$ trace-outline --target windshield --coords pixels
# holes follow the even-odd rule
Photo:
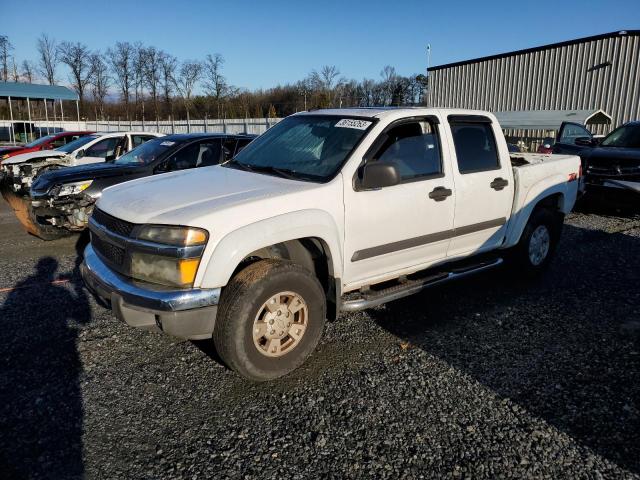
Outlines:
[[[153,139],[135,148],[117,159],[113,163],[120,165],[148,165],[165,153],[166,151],[175,146],[178,142],[162,139]]]
[[[36,147],[42,145],[55,138],[55,135],[48,135],[39,138],[31,142],[26,144],[25,147],[29,148]]]
[[[84,136],[77,139],[63,146],[56,149],[56,151],[60,151],[66,153],[70,153],[78,149],[89,142],[94,140],[100,137],[92,135],[87,135],[89,136]]]
[[[248,145],[230,162],[226,166],[241,168],[305,180],[320,181],[327,181],[340,169],[349,154],[363,137],[373,122],[366,119],[356,119],[324,115],[313,116],[309,115],[299,115],[284,119]]]
[[[615,130],[610,134],[601,142],[600,146],[611,147],[640,148],[640,125],[626,125]]]

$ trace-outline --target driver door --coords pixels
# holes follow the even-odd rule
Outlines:
[[[448,150],[443,150],[436,119],[432,117],[406,120],[392,124],[376,141],[365,156],[365,163],[380,161],[394,163],[399,171],[401,180],[398,185],[370,190],[363,190],[356,179],[353,186],[349,178],[344,180],[345,210],[345,222],[344,281],[347,289],[378,282],[401,274],[409,269],[418,270],[445,259],[450,241],[450,233],[453,227],[455,199],[454,187],[450,169]]]

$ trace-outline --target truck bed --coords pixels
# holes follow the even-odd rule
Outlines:
[[[562,194],[564,200],[563,205],[558,205],[565,214],[571,210],[577,196],[581,161],[579,157],[574,155],[564,155],[528,153],[515,153],[510,156],[512,165],[515,184],[514,200],[512,213],[514,218],[522,212],[527,212],[525,216],[528,217],[528,211],[532,204],[535,204],[537,198],[547,196],[551,193]]]

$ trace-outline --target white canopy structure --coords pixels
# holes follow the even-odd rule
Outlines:
[[[532,130],[558,130],[563,122],[571,122],[586,125],[610,124],[612,119],[610,115],[600,109],[597,110],[542,110],[512,111],[494,112],[503,129]]]

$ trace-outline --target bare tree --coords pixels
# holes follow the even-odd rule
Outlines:
[[[325,65],[319,71],[313,70],[310,76],[310,79],[315,88],[319,90],[324,90],[328,91],[332,90],[335,86],[336,81],[340,74],[340,72],[336,66]]]
[[[96,107],[96,118],[99,114],[104,120],[104,115],[105,99],[108,93],[110,82],[109,71],[108,66],[104,59],[103,55],[98,52],[94,52],[90,57],[91,69],[91,75],[90,79],[91,91]]]
[[[0,61],[2,69],[2,80],[6,82],[9,78],[9,65],[10,53],[12,49],[13,51],[13,46],[9,40],[8,36],[4,35],[0,35]]]
[[[221,118],[221,102],[231,90],[227,82],[225,77],[222,73],[222,67],[224,63],[224,59],[221,54],[213,54],[215,55],[207,54],[203,67],[204,84],[206,93],[215,99],[217,113],[217,117]]]
[[[144,60],[143,64],[144,68],[144,79],[152,99],[154,107],[155,118],[159,119],[159,111],[158,100],[162,77],[162,60],[164,53],[158,50],[154,47],[149,47],[143,50]]]
[[[395,68],[391,66],[387,65],[382,70],[380,74],[382,78],[382,86],[384,93],[383,103],[388,104],[392,103],[393,97],[393,93],[396,88],[396,84],[398,79]]]
[[[84,111],[84,99],[85,89],[90,79],[92,71],[91,58],[91,54],[87,46],[78,42],[62,42],[59,47],[59,51],[60,61],[69,67],[71,74],[70,79],[73,89],[78,93],[81,113]]]
[[[127,119],[129,119],[129,105],[131,94],[131,88],[133,84],[133,64],[134,48],[129,42],[117,42],[114,48],[107,49],[107,57],[110,65],[115,76],[116,83],[118,84],[122,98],[125,104],[125,111]]]
[[[161,81],[166,111],[167,115],[173,115],[173,108],[171,98],[174,88],[176,82],[175,78],[175,74],[177,67],[177,59],[173,56],[163,52],[161,58],[161,66],[162,74]]]
[[[191,103],[191,98],[195,87],[202,74],[202,65],[199,61],[188,60],[183,62],[180,67],[176,81],[176,87],[184,102],[185,110],[186,108],[187,119],[189,119],[189,107]]]
[[[59,53],[55,39],[51,38],[46,34],[42,34],[37,41],[37,47],[39,58],[39,71],[43,77],[47,80],[50,85],[54,85],[56,82],[56,71],[57,67],[60,62]]]
[[[136,111],[136,118],[137,116],[138,107],[141,103],[142,109],[142,118],[144,118],[144,98],[145,76],[145,70],[146,50],[144,46],[141,42],[137,42],[134,44],[133,61],[133,71],[134,93],[134,99]]]
[[[34,72],[35,68],[32,62],[28,60],[24,60],[22,63],[22,75],[25,80],[29,83],[33,83],[35,76]]]
[[[11,79],[16,83],[20,82],[20,74],[19,74],[15,58],[12,58],[12,60]]]

